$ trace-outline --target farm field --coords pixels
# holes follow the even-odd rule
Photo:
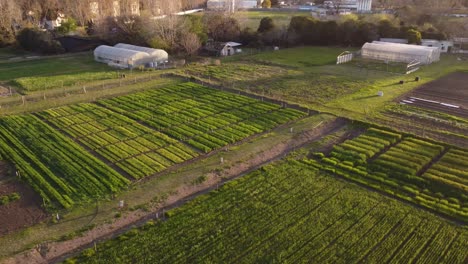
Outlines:
[[[236,142],[250,136],[270,129],[284,123],[297,119],[307,114],[293,109],[282,108],[278,105],[263,102],[243,96],[232,94],[206,87],[193,83],[185,83],[180,85],[100,101],[99,104],[118,113],[122,114],[185,143],[198,150],[205,153]]]
[[[240,179],[230,182],[217,191],[201,196],[179,208],[167,212],[164,220],[154,220],[137,229],[133,229],[109,241],[97,245],[97,252],[92,248],[84,250],[78,257],[67,261],[76,260],[80,263],[127,263],[132,261],[158,263],[216,262],[231,263],[286,262],[296,263],[306,261],[318,263],[400,263],[404,262],[425,263],[461,263],[467,258],[468,234],[466,230],[428,213],[321,173],[305,163],[290,160],[266,166]]]
[[[464,222],[468,222],[468,187],[466,179],[468,175],[466,171],[468,164],[467,154],[466,150],[457,149],[383,130],[371,128],[368,131],[357,137],[334,146],[332,150],[327,157],[322,153],[315,153],[316,160],[305,161],[314,166],[328,172],[337,174],[365,185],[448,216],[454,219]]]
[[[468,72],[455,72],[444,77],[428,83],[420,87],[401,97],[398,101],[401,104],[406,104],[425,109],[437,111],[461,117],[468,118]]]
[[[190,160],[204,153],[229,145],[245,138],[271,129],[281,124],[303,117],[305,113],[290,109],[284,109],[277,105],[262,102],[242,96],[227,93],[191,83],[182,84],[100,101],[96,104],[81,104],[51,109],[31,115],[13,116],[0,119],[0,140],[2,156],[14,163],[18,172],[18,177],[25,180],[43,199],[43,206],[49,209],[58,207],[69,208],[76,203],[87,202],[117,192],[129,184],[129,180],[115,171],[119,169],[129,178],[138,179],[157,173],[173,165]],[[80,143],[88,149],[88,153],[76,143]],[[57,132],[62,131],[74,141]],[[97,158],[103,158],[107,165]]]
[[[4,82],[10,85],[19,92],[24,94],[28,94],[39,91],[58,89],[106,80],[114,79],[118,79],[118,71],[113,70],[104,64],[95,62],[92,54],[84,53],[71,55],[40,58],[26,60],[14,61],[6,63],[0,63],[0,82]],[[128,71],[120,70],[120,72],[124,72],[128,78],[142,74],[137,71],[132,72]]]
[[[20,263],[26,262],[31,263],[39,259],[49,262],[77,245],[77,240],[82,243],[101,236],[99,232],[108,232],[109,228],[120,229],[146,215],[154,215],[162,207],[185,200],[188,194],[194,194],[209,188],[216,188],[216,182],[222,182],[237,176],[242,172],[257,167],[264,162],[281,158],[284,154],[313,139],[345,126],[346,122],[330,115],[316,114],[274,129],[260,136],[251,138],[213,153],[194,162],[189,162],[179,166],[170,167],[156,177],[147,178],[134,184],[115,195],[114,199],[99,200],[98,206],[94,203],[81,205],[65,212],[61,212],[60,217],[66,220],[52,224],[48,221],[28,228],[23,231],[11,233],[0,237],[0,262],[9,261],[8,256],[12,256],[26,250],[32,254],[25,259],[16,261]],[[49,254],[44,258],[35,249],[29,250],[43,241],[48,241]],[[126,205],[124,209],[117,209],[118,200],[124,200]],[[220,163],[220,157],[224,157],[224,163]],[[93,229],[83,234],[83,230]],[[205,181],[200,181],[201,175]],[[118,213],[122,217],[115,217]],[[294,127],[293,133],[289,130]]]
[[[17,176],[29,184],[42,198],[42,204],[46,209],[59,208],[68,208],[77,203],[85,202],[117,192],[128,185],[129,181],[88,153],[78,145],[69,139],[57,132],[34,116],[30,115],[4,117],[0,119],[0,148],[1,156],[15,165]]]
[[[364,68],[349,64],[335,65],[334,58],[347,49],[336,47],[300,47],[252,55],[235,57],[224,60],[221,67],[231,64],[243,64],[247,65],[258,64],[274,65],[276,67],[289,69],[288,74],[278,74],[270,77],[258,78],[250,80],[237,80],[238,73],[234,70],[225,74],[222,80],[207,78],[193,70],[193,77],[213,84],[240,90],[250,93],[304,106],[316,110],[335,114],[341,116],[386,126],[399,130],[442,141],[468,148],[466,118],[456,116],[452,113],[444,113],[437,110],[428,111],[421,113],[423,109],[415,111],[410,111],[395,101],[415,89],[456,72],[467,72],[468,64],[464,61],[458,60],[456,56],[444,55],[439,62],[426,66],[411,74],[405,75]],[[416,76],[421,77],[419,82],[414,81]],[[378,96],[379,91],[383,91],[383,96]],[[403,85],[399,84],[401,80],[405,81]]]

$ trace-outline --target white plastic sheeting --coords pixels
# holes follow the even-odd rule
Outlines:
[[[103,45],[101,45],[94,50],[94,56],[96,61],[110,64],[115,65],[121,67],[132,68],[140,65],[144,65],[150,62],[148,54],[144,52],[140,52],[132,50],[125,49],[119,48]]]
[[[362,49],[361,53],[363,58],[385,61],[396,62],[403,62],[408,63],[418,61],[423,64],[429,64],[440,60],[440,49],[436,47],[426,47],[422,46],[405,44],[384,42],[379,41],[375,41],[371,43],[365,43]]]
[[[157,63],[160,62],[167,62],[169,56],[167,52],[161,49],[156,49],[145,47],[132,45],[128,44],[120,43],[114,46],[115,48],[119,48],[131,50],[140,52],[144,52],[148,54],[151,57],[152,61]]]

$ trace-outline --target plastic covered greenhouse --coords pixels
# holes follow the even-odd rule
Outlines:
[[[94,54],[95,60],[100,62],[107,63],[111,66],[114,66],[122,68],[131,68],[150,63],[151,59],[148,53],[142,52],[126,49],[119,48],[103,45],[101,45],[94,50]]]
[[[361,51],[362,57],[369,59],[385,61],[396,62],[403,62],[407,63],[414,62],[419,62],[423,64],[430,64],[434,62],[439,61],[440,57],[440,49],[436,47],[429,47],[406,44],[395,43],[375,41],[371,43],[365,43]]]
[[[159,49],[155,49],[151,48],[138,46],[127,44],[119,43],[113,47],[120,48],[136,51],[148,53],[152,60],[152,62],[156,63],[167,62],[169,56],[167,52],[163,50]]]

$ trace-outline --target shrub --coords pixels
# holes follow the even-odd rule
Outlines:
[[[26,50],[36,52],[47,54],[56,54],[65,52],[63,48],[58,41],[54,40],[52,34],[46,31],[41,31],[37,29],[25,28],[18,34],[17,39],[18,43]]]

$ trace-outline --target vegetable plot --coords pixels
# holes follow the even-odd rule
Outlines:
[[[94,104],[79,104],[60,108],[47,110],[38,114],[43,118],[69,135],[69,136],[83,144],[123,170],[136,179],[157,173],[177,163],[180,163],[193,158],[200,154],[190,148],[166,135],[148,128],[126,117],[107,109]]]
[[[75,260],[80,263],[299,263],[307,262],[316,263],[440,263],[463,263],[468,256],[468,231],[433,215],[363,188],[330,177],[307,165],[293,160],[289,160],[264,167],[232,182],[228,183],[218,190],[199,197],[179,208],[167,212],[165,221],[151,221],[140,228],[131,230],[116,238],[103,243],[82,252]]]
[[[19,177],[27,182],[43,199],[44,206],[48,208],[63,207],[67,208],[77,203],[89,201],[118,191],[128,185],[129,181],[106,165],[88,153],[77,144],[59,133],[32,115],[4,117],[0,121],[0,149],[2,156],[14,163]]]
[[[206,153],[256,134],[273,128],[281,124],[303,117],[305,113],[292,109],[286,109],[274,104],[266,103],[243,96],[232,94],[209,88],[193,83],[186,83],[161,89],[153,90],[106,100],[100,101],[99,104],[128,117],[143,123],[178,140],[182,141],[201,151]]]
[[[450,149],[445,154],[446,148],[441,145],[410,137],[404,137],[395,133],[371,128],[365,133],[355,138],[335,146],[328,157],[321,153],[315,153],[316,160],[305,160],[304,162],[321,169],[351,179],[368,186],[396,196],[401,199],[415,203],[458,220],[468,221],[468,174],[466,173],[468,166],[467,152],[462,150]]]

